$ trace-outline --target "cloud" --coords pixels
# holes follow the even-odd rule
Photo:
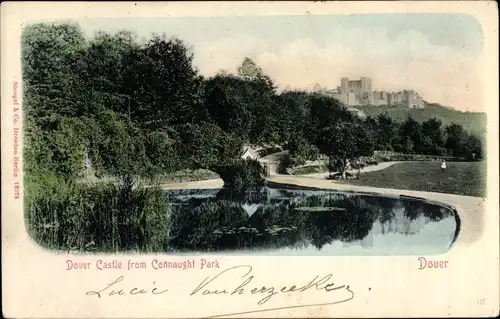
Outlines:
[[[406,30],[390,38],[386,29],[382,27],[370,28],[336,28],[324,35],[298,38],[284,37],[279,41],[245,35],[194,44],[195,63],[203,74],[211,75],[222,69],[232,72],[236,70],[246,56],[251,58],[282,88],[311,88],[317,83],[330,88],[336,88],[340,83],[340,77],[358,78],[365,75],[371,77],[374,89],[396,90],[409,88],[417,90],[427,101],[436,102],[463,110],[483,111],[483,90],[481,61],[477,55],[465,47],[459,48],[443,45],[432,44],[424,33],[414,30]]]

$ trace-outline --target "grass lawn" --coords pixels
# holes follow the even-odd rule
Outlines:
[[[407,162],[395,164],[383,170],[370,172],[361,174],[360,179],[356,180],[334,181],[341,183],[364,186],[434,192],[480,197],[486,197],[486,162],[447,162],[447,170],[442,174],[439,161],[433,161],[431,162]]]
[[[324,165],[318,165],[314,166],[310,166],[300,167],[292,169],[292,175],[304,175],[316,173],[320,173],[327,172],[328,170],[328,168]]]

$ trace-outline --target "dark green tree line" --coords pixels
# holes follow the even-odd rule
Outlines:
[[[24,90],[26,171],[32,176],[46,172],[67,180],[75,179],[84,171],[83,158],[88,157],[96,174],[133,178],[139,176],[151,176],[188,168],[203,168],[216,171],[232,162],[238,168],[242,147],[246,143],[278,145],[288,148],[295,164],[314,159],[321,153],[328,156],[332,163],[344,163],[348,159],[372,155],[374,150],[390,150],[407,153],[449,155],[469,160],[477,160],[483,157],[482,141],[454,123],[443,128],[440,121],[433,119],[420,123],[411,118],[397,124],[384,114],[363,120],[352,113],[340,102],[328,96],[300,91],[279,92],[271,79],[249,57],[244,60],[236,75],[220,74],[205,79],[193,65],[193,54],[191,48],[181,40],[164,36],[155,36],[144,43],[139,43],[132,32],[123,31],[113,34],[100,32],[87,39],[77,24],[68,23],[52,24],[42,23],[27,26],[22,33],[22,59]]]

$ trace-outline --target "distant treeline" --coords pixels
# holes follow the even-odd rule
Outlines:
[[[369,116],[376,117],[382,114],[387,114],[396,122],[404,122],[409,116],[421,123],[432,118],[436,118],[442,121],[443,127],[453,123],[461,125],[467,131],[481,138],[486,137],[486,130],[487,122],[485,113],[473,112],[465,112],[442,106],[436,103],[425,103],[425,108],[410,108],[405,105],[379,106],[365,105],[364,106],[355,106]]]
[[[29,179],[49,175],[68,180],[76,179],[83,172],[83,157],[88,156],[97,175],[118,176],[153,176],[181,170],[201,168],[215,170],[239,158],[244,144],[271,144],[284,145],[297,160],[313,158],[320,153],[337,160],[372,155],[374,150],[392,150],[400,152],[439,155],[447,154],[466,159],[481,159],[483,155],[481,139],[467,132],[458,124],[442,125],[441,121],[433,118],[421,123],[411,118],[397,124],[387,115],[364,119],[358,117],[337,100],[318,94],[299,91],[279,92],[271,79],[247,57],[235,76],[224,72],[211,77],[203,77],[193,65],[193,53],[182,40],[157,36],[142,44],[128,30],[112,34],[101,32],[87,40],[78,25],[69,23],[59,24],[37,24],[26,26],[22,36],[22,58],[24,93],[25,131],[25,170]]]

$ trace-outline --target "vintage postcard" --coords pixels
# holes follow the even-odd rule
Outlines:
[[[357,2],[100,2],[3,2],[1,7],[2,231],[2,314],[8,318],[153,318],[270,317],[339,318],[354,317],[463,317],[498,316],[499,310],[498,7],[495,2],[481,1],[413,2]]]

